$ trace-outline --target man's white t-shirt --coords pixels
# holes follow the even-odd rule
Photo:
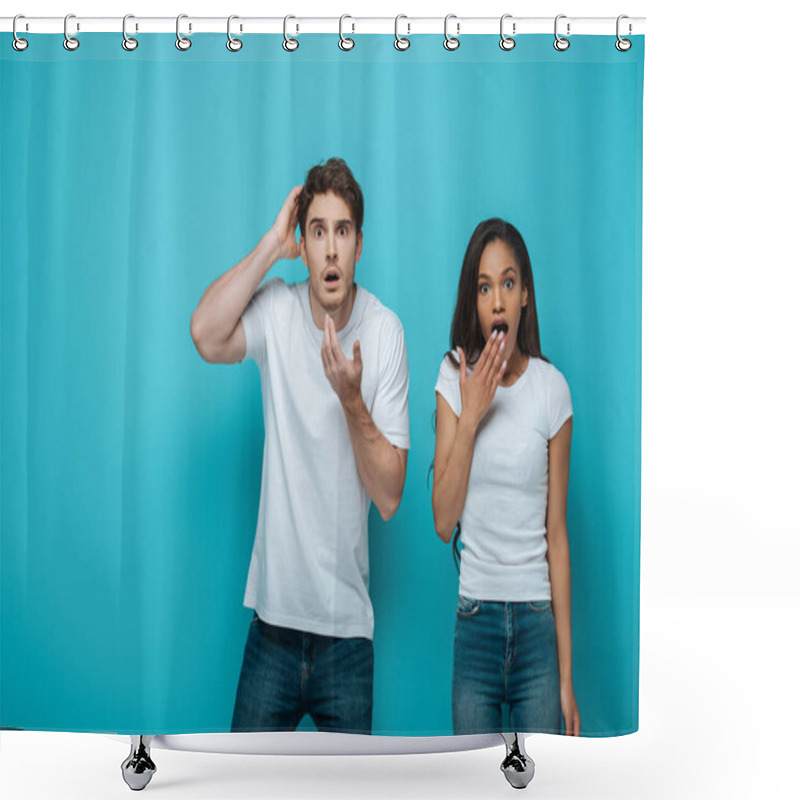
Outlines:
[[[489,409],[478,427],[461,523],[462,549],[459,594],[475,599],[506,602],[548,600],[551,596],[546,550],[545,527],[548,490],[548,443],[573,413],[568,385],[563,375],[551,363],[531,357],[525,372],[509,387],[499,386]],[[446,356],[441,365],[435,391],[439,393],[458,417],[461,413],[461,398],[458,369]]]
[[[265,435],[259,515],[243,605],[254,608],[260,618],[270,624],[328,636],[373,638],[373,613],[368,591],[368,509],[371,501],[359,476],[342,404],[325,376],[321,356],[323,331],[315,327],[311,315],[308,281],[290,285],[277,278],[266,281],[255,293],[242,317],[246,340],[246,357],[256,361],[261,374]],[[361,394],[375,424],[394,447],[409,448],[408,391],[408,365],[402,325],[396,316],[363,287],[358,286],[350,319],[337,336],[344,355],[351,359],[354,340],[359,339],[363,364]]]

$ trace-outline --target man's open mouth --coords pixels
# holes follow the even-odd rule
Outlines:
[[[330,270],[325,273],[324,278],[324,282],[328,284],[333,284],[339,281],[340,277],[338,273],[332,270]]]

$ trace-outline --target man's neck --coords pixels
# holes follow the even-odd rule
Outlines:
[[[354,306],[358,286],[354,282],[348,295],[340,306],[333,310],[327,310],[322,306],[314,295],[309,284],[308,295],[309,303],[313,322],[316,328],[323,330],[324,328],[325,313],[332,317],[335,329],[337,332],[343,329],[349,320]]]

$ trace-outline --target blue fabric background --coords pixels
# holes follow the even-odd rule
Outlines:
[[[250,36],[239,54],[226,51],[224,34],[195,35],[191,51],[177,52],[172,34],[144,35],[136,52],[123,51],[117,34],[85,34],[76,53],[65,52],[60,35],[30,35],[28,51],[16,54],[6,33],[0,37],[0,478],[0,725],[32,729],[161,733],[227,731],[250,613],[241,604],[256,522],[263,436],[258,372],[254,365],[210,367],[195,354],[188,321],[206,285],[247,253],[271,224],[286,194],[311,165],[336,154],[346,158],[365,193],[364,253],[355,276],[404,322],[410,363],[411,450],[403,505],[390,523],[371,514],[371,590],[376,614],[375,734],[449,734],[452,645],[458,580],[449,549],[434,534],[427,472],[433,456],[433,386],[447,341],[461,259],[474,226],[487,216],[503,216],[519,227],[531,252],[543,350],[569,381],[575,411],[568,517],[572,561],[574,680],[585,735],[629,734],[638,724],[641,317],[641,200],[643,37],[634,37],[632,51],[619,54],[611,37],[575,36],[567,53],[555,52],[551,36],[520,36],[513,52],[501,52],[495,36],[464,36],[458,52],[445,52],[439,36],[413,36],[410,51],[397,53],[389,36],[357,36],[354,51],[342,53],[335,36],[307,35],[294,55],[283,52],[279,36]],[[301,262],[279,265],[270,273],[299,281],[305,274]]]

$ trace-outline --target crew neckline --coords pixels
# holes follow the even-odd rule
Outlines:
[[[321,344],[324,337],[324,330],[315,326],[311,311],[310,288],[310,279],[306,279],[299,286],[300,299],[307,330],[315,344]],[[347,322],[341,330],[335,331],[340,342],[347,337],[358,324],[363,316],[366,300],[366,290],[354,281],[354,287],[356,291],[354,302]]]
[[[510,393],[516,390],[521,385],[525,383],[528,379],[529,374],[532,370],[532,363],[534,359],[532,356],[527,356],[528,360],[525,370],[520,375],[514,383],[508,386],[498,385],[498,391],[502,390],[506,393]]]

